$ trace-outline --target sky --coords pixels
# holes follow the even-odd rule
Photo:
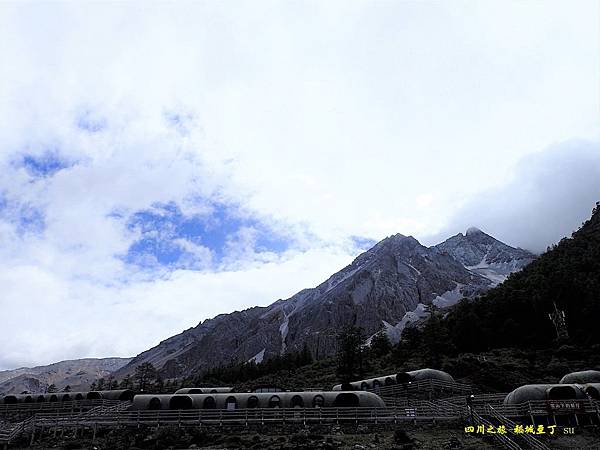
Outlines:
[[[599,1],[383,1],[261,2],[29,2],[1,3],[0,22],[0,370],[84,357],[132,356],[215,315],[275,301],[320,283],[378,240],[395,233],[411,235],[430,246],[473,225],[510,244],[539,252],[572,232],[587,218],[600,195],[600,5]]]

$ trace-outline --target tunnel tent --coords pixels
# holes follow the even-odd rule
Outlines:
[[[595,400],[600,400],[600,383],[589,383],[584,386],[584,392],[591,398]]]
[[[217,405],[216,404],[215,398],[212,396],[206,396],[208,397],[204,398],[202,406],[203,409],[216,409]]]
[[[335,407],[358,407],[360,404],[359,397],[355,393],[347,392],[343,392],[336,395],[333,405]]]
[[[272,395],[269,400],[268,405],[269,408],[280,408],[281,406],[281,398],[277,395]]]
[[[150,399],[148,403],[148,409],[151,410],[160,410],[162,407],[161,401],[158,397],[154,397]]]
[[[295,408],[303,408],[304,406],[304,401],[301,395],[295,394],[297,395],[292,396],[290,403],[290,407]]]
[[[169,403],[169,409],[174,410],[193,409],[193,399],[188,395],[175,395],[170,398]]]
[[[126,389],[121,390],[110,390],[96,391],[100,394],[100,398],[110,400],[131,401],[135,394],[132,390]]]
[[[395,377],[397,384],[405,384],[409,382],[415,382],[425,380],[437,380],[441,381],[454,383],[455,381],[453,377],[446,372],[440,370],[434,369],[427,368],[411,371],[398,373]]]
[[[247,408],[258,408],[259,406],[259,400],[257,396],[256,395],[252,395],[247,399],[247,403],[246,404]]]
[[[547,389],[547,398],[550,400],[567,400],[576,398],[580,397],[581,389],[580,387],[573,385],[562,384],[562,385],[553,386]]]
[[[233,410],[237,409],[237,400],[235,396],[228,396],[226,400],[226,409],[229,410]]]
[[[169,410],[169,404],[170,400],[174,395],[172,394],[141,394],[135,396],[133,400],[133,405],[130,407],[135,410]]]
[[[600,383],[600,371],[596,370],[586,370],[584,371],[573,372],[563,376],[559,382],[561,384],[579,384]]]
[[[396,377],[395,377],[397,384],[407,384],[416,381],[413,376],[411,376],[409,372],[403,372],[396,374]]]
[[[191,397],[193,409],[232,409],[253,407],[264,408],[288,408],[353,407],[357,406],[374,407],[384,407],[385,405],[382,399],[374,393],[358,391],[347,392],[315,391],[289,392],[274,394],[268,393],[205,394],[171,395],[166,394],[160,395],[136,395],[132,406],[132,410],[150,410],[152,401],[156,401],[156,407],[162,409],[175,409],[181,407],[176,403],[170,401],[174,397]],[[189,401],[185,407],[189,407]],[[351,394],[341,396],[341,394]]]
[[[192,388],[188,390],[186,391],[188,392],[177,392],[181,394],[183,393],[194,394],[202,394],[206,392],[203,389],[199,388]]]
[[[585,399],[586,396],[581,386],[573,384],[569,385],[565,384],[531,384],[518,387],[507,395],[504,400],[504,404],[520,404],[528,401],[551,400],[562,400]]]
[[[198,394],[219,393],[229,393],[233,391],[233,387],[191,387],[189,388],[182,388],[177,390],[174,394]]]
[[[14,404],[18,403],[18,399],[17,396],[13,395],[8,395],[4,397],[3,398],[3,403],[6,404]]]
[[[315,408],[321,408],[324,406],[325,402],[325,400],[323,396],[318,394],[316,395],[315,395],[313,399],[312,406]]]
[[[453,383],[455,382],[453,377],[446,372],[439,370],[426,368],[422,369],[377,377],[356,381],[349,383],[344,383],[333,386],[332,391],[345,391],[360,390],[377,389],[383,386],[389,386],[397,384],[409,384],[407,383],[428,380],[436,380]]]

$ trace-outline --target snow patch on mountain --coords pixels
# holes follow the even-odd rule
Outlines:
[[[456,283],[456,287],[452,290],[447,291],[440,295],[435,298],[432,303],[436,306],[440,308],[446,308],[455,304],[462,298],[464,297],[461,290],[463,286],[461,283]]]
[[[283,311],[284,317],[284,319],[282,323],[279,328],[280,333],[282,342],[281,349],[281,354],[285,353],[286,349],[286,339],[288,332],[289,319],[289,315],[284,312]]]
[[[263,348],[262,350],[247,361],[249,363],[253,362],[257,364],[261,363],[263,361],[266,349],[267,348]]]
[[[400,341],[402,333],[406,326],[413,322],[415,322],[429,315],[425,310],[426,305],[419,303],[416,308],[412,311],[406,312],[401,321],[394,325],[392,325],[384,320],[382,321],[385,328],[385,331],[390,341],[394,344],[398,343]]]
[[[470,227],[464,235],[460,233],[435,246],[440,251],[451,256],[472,272],[482,276],[490,280],[494,286],[499,284],[505,280],[509,274],[521,269],[535,259],[535,255],[525,250],[507,245],[488,235],[476,227]]]

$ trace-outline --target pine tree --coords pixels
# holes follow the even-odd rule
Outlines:
[[[350,326],[345,328],[338,334],[337,341],[338,346],[337,357],[337,372],[341,379],[344,383],[352,381],[354,379],[362,377],[363,373],[363,352],[364,333],[361,327]]]
[[[392,345],[385,330],[374,335],[371,340],[370,349],[373,355],[378,357],[386,355],[391,351]]]
[[[124,379],[120,382],[119,387],[122,389],[131,389],[133,386],[130,375],[128,375],[124,377]]]
[[[153,382],[157,376],[157,371],[155,367],[150,363],[146,362],[147,363],[143,363],[136,367],[135,371],[134,378],[137,381],[139,390],[144,391],[149,383]]]

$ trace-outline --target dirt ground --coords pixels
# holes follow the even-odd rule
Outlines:
[[[318,449],[329,450],[334,449],[357,450],[365,449],[398,450],[450,450],[454,449],[473,450],[497,449],[502,447],[490,437],[465,433],[462,425],[458,423],[445,423],[434,425],[408,425],[388,430],[344,429],[337,427],[280,431],[281,432],[267,430],[250,432],[246,431],[212,432],[164,427],[159,430],[144,430],[130,429],[114,430],[100,436],[92,443],[90,438],[80,436],[60,439],[49,436],[30,447],[27,439],[8,448],[21,449],[30,448],[36,450],[54,449],[69,450],[119,450],[130,449],[134,450],[233,449],[242,449],[307,450]],[[575,434],[567,436],[546,437],[541,440],[552,449],[567,450],[600,450],[600,430],[596,428],[578,428]]]

